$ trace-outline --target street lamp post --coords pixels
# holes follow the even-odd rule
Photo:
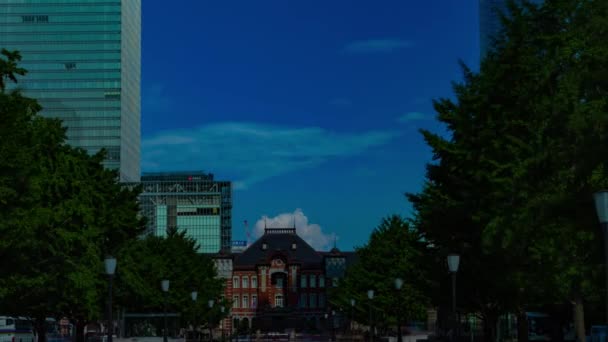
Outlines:
[[[596,210],[597,215],[603,231],[604,239],[604,245],[606,268],[606,282],[605,305],[606,315],[605,319],[608,324],[608,190],[602,190],[594,193],[594,199]]]
[[[371,341],[374,341],[375,334],[374,329],[372,311],[372,301],[374,297],[374,290],[369,290],[368,289],[367,294],[369,301],[369,315],[370,333]]]
[[[113,329],[112,306],[112,295],[113,275],[114,277],[117,261],[115,257],[107,256],[104,261],[106,274],[108,275],[109,282],[108,293],[108,323],[107,342],[112,342]]]
[[[225,339],[225,332],[224,325],[225,321],[223,321],[221,326],[222,340],[223,342]],[[221,316],[222,321],[224,318],[225,307],[222,305],[220,308]]]
[[[336,314],[335,310],[332,310],[331,313],[332,317],[331,321],[332,327],[332,341],[336,341]]]
[[[403,285],[403,280],[400,278],[396,278],[394,282],[395,288],[397,291],[398,304],[397,313],[398,338],[397,340],[398,342],[402,342],[401,321],[401,304],[402,306],[401,300],[401,296],[400,291]]]
[[[351,311],[351,312],[350,319],[351,317],[350,325],[351,337],[352,335],[353,330],[354,312],[354,308],[356,303],[355,299],[350,299]]]
[[[197,339],[198,337],[197,333],[196,316],[196,303],[198,295],[198,292],[196,291],[192,291],[191,293],[191,297],[193,301],[193,319],[192,324],[193,328],[193,332],[192,332]]]
[[[163,313],[164,324],[163,337],[163,341],[166,342],[168,341],[168,332],[167,311],[167,298],[170,284],[170,280],[165,279],[161,281],[161,288],[164,294]]]
[[[214,301],[215,300],[212,299],[208,300],[208,306],[210,310],[209,329],[210,337],[210,341],[213,341],[213,333],[212,329],[213,319],[213,315],[211,311],[214,305]]]
[[[454,322],[453,327],[453,336],[455,336],[458,328],[458,324],[456,314],[456,274],[459,268],[460,256],[457,254],[451,254],[447,256],[447,261],[449,272],[451,273],[452,283],[452,315]]]

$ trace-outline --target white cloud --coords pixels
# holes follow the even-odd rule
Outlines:
[[[430,116],[424,113],[418,112],[409,112],[400,116],[397,120],[398,122],[402,123],[406,123],[414,121],[426,120],[430,119]]]
[[[229,175],[235,183],[235,189],[244,189],[253,184],[283,174],[301,169],[315,167],[334,158],[356,155],[385,144],[399,134],[389,131],[370,131],[357,134],[332,132],[318,127],[307,127],[301,128],[238,122],[223,122],[187,129],[164,131],[142,139],[142,168],[146,171],[181,170],[205,170],[216,174]]]
[[[301,209],[297,209],[292,213],[283,213],[273,217],[264,216],[256,222],[253,234],[257,237],[263,236],[265,226],[269,228],[292,228],[294,225],[294,220],[295,218],[296,233],[316,250],[328,250],[333,245],[334,239],[336,239],[335,233],[325,234],[319,224],[309,223],[308,217],[305,215]]]
[[[399,49],[407,48],[413,46],[412,42],[404,40],[388,38],[389,39],[376,39],[356,41],[352,42],[345,46],[345,51],[351,53],[389,53]]]

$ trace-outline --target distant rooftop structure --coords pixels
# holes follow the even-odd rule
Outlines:
[[[213,173],[206,173],[202,171],[179,171],[175,172],[146,172],[142,173],[141,177],[142,181],[199,181],[204,180],[213,181],[214,177]]]
[[[291,234],[295,235],[296,233],[296,229],[294,228],[265,228],[264,234]]]

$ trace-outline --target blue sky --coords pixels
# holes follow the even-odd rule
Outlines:
[[[431,154],[418,131],[421,127],[441,132],[443,127],[436,122],[431,99],[452,96],[451,82],[461,80],[458,58],[476,69],[479,55],[477,0],[374,1],[352,0],[314,0],[206,1],[143,2],[142,96],[142,167],[144,171],[201,170],[214,173],[217,179],[234,180],[233,236],[235,240],[245,239],[244,219],[253,226],[265,216],[277,225],[294,213],[300,230],[317,247],[331,247],[335,235],[340,249],[347,250],[363,244],[383,217],[392,214],[411,215],[411,207],[404,197],[405,192],[419,191],[423,182],[425,163],[431,160]]]

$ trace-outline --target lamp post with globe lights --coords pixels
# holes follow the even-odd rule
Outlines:
[[[109,280],[108,295],[108,325],[107,338],[107,342],[112,342],[113,328],[112,305],[112,293],[113,277],[115,273],[117,262],[116,258],[112,257],[113,256],[109,256],[104,259],[105,270]]]
[[[398,337],[397,342],[402,342],[401,321],[401,304],[402,306],[401,299],[401,295],[400,291],[403,285],[403,280],[400,278],[396,278],[394,282],[395,288],[397,291],[398,304],[397,313]]]
[[[372,303],[374,296],[374,290],[369,290],[368,289],[367,294],[369,301],[369,317],[370,331],[371,341],[374,341],[374,335],[375,335],[373,322],[372,309]]]
[[[331,312],[332,320],[331,318],[332,332],[332,341],[336,341],[336,314],[335,310],[332,310]]]
[[[192,321],[193,333],[196,337],[197,332],[196,317],[196,303],[198,296],[198,292],[196,291],[192,291],[191,294],[191,298],[193,302],[193,312]]]
[[[458,328],[458,324],[456,314],[456,275],[459,269],[460,255],[452,253],[447,256],[447,261],[449,272],[451,273],[452,285],[452,305],[451,310],[453,322],[452,327],[453,330],[452,333],[454,337]]]
[[[167,342],[168,340],[167,334],[168,334],[167,310],[167,298],[170,284],[170,280],[165,279],[161,281],[161,288],[164,294],[163,313],[164,326],[163,335],[163,342]]]
[[[352,335],[353,328],[354,316],[354,308],[356,303],[355,299],[350,299],[351,312],[350,317],[351,318],[350,325],[351,337]]]
[[[210,310],[209,327],[210,341],[213,341],[213,318],[214,320],[212,310],[215,302],[213,299],[209,299],[211,300],[208,300],[208,306]]]
[[[222,340],[223,341],[225,340],[225,336],[224,321],[221,326]],[[222,305],[220,308],[221,315],[221,319],[224,320],[225,307]]]
[[[606,286],[605,303],[606,317],[605,319],[608,324],[608,189],[599,191],[594,194],[594,200],[597,214],[601,227],[603,231],[604,239],[604,246],[606,269]]]

